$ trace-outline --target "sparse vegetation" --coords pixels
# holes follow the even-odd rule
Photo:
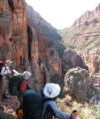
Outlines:
[[[82,47],[82,44],[79,49],[82,50],[88,48],[88,49],[92,49],[96,47],[97,48],[99,48],[100,44],[100,38],[95,38],[97,39],[94,39],[90,41],[85,43]]]
[[[78,110],[79,118],[82,119],[100,119],[100,113],[97,106],[95,105],[91,105],[90,107],[90,105],[86,103],[82,104],[75,101],[72,101],[71,97],[68,95],[62,100],[63,99],[57,99],[57,104],[59,108],[63,111],[67,113],[71,113],[71,111],[75,109]]]

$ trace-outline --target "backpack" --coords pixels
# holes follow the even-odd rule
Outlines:
[[[31,88],[29,86],[27,80],[23,79],[22,79],[19,84],[18,87],[18,91],[20,95],[24,94],[22,93],[29,89]]]
[[[23,76],[21,75],[16,75],[18,76],[14,76],[10,78],[9,79],[9,90],[10,94],[14,96],[18,96],[19,94],[18,88],[20,84],[23,79]]]
[[[43,97],[35,91],[31,89],[27,90],[26,90],[23,95],[23,112],[24,116],[23,114],[23,119],[43,119],[40,117],[44,116],[42,115],[45,114],[45,112],[43,113],[44,109],[43,108]]]
[[[18,119],[22,119],[23,117],[23,109],[24,108],[21,107],[17,108],[16,113],[16,114],[18,118]]]
[[[5,62],[4,61],[0,61],[0,73],[2,68],[5,64]]]

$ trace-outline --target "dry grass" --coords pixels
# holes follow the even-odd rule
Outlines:
[[[60,109],[66,113],[71,113],[71,111],[75,109],[78,110],[79,118],[82,119],[100,119],[100,112],[98,110],[97,106],[95,105],[88,106],[90,105],[86,103],[84,104],[79,103],[75,101],[72,102],[71,97],[67,95],[64,99],[57,99],[57,104],[59,108]]]

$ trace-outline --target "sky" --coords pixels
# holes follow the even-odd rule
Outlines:
[[[63,29],[67,27],[69,27],[73,24],[76,19],[77,19],[88,10],[94,10],[96,6],[100,3],[100,0],[26,0],[27,3],[32,6],[35,11],[37,12],[47,21],[53,26],[58,29]]]

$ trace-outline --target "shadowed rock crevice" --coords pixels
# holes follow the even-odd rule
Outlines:
[[[27,28],[28,38],[28,57],[30,61],[31,59],[31,54],[32,50],[31,52],[32,48],[32,45],[33,33],[31,28],[28,24]]]
[[[8,3],[12,11],[14,10],[14,5],[13,0],[8,0]]]

